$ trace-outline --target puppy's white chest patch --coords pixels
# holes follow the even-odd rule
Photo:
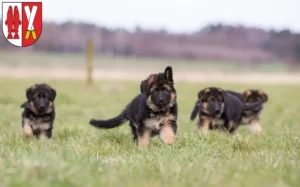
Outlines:
[[[50,129],[50,123],[36,123],[32,126],[35,131],[37,129],[42,130],[46,130]]]
[[[151,129],[159,130],[164,123],[165,118],[161,116],[156,116],[158,117],[154,117],[146,120],[145,122],[145,126]]]
[[[43,130],[41,131],[47,130],[51,128],[51,124],[48,122],[43,122],[40,120],[39,119],[35,120],[25,119],[24,122],[25,123],[31,126],[33,130]]]
[[[224,120],[220,119],[215,119],[212,121],[212,125],[215,126],[224,126]]]

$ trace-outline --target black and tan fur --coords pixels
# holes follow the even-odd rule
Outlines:
[[[27,101],[20,106],[24,109],[22,115],[22,124],[21,124],[23,131],[24,136],[27,137],[33,136],[39,139],[51,139],[52,135],[53,124],[55,119],[55,112],[54,101],[56,97],[56,91],[47,84],[41,83],[43,84],[36,84],[26,89],[26,93]]]
[[[213,87],[208,87],[198,92],[198,99],[189,119],[194,120],[198,113],[199,119],[197,126],[201,133],[206,133],[210,130],[215,129],[222,129],[232,133],[235,131],[240,121],[242,116],[242,112],[246,110],[251,110],[262,105],[262,102],[258,102],[253,104],[245,104],[236,97],[226,92],[221,88]]]
[[[91,119],[90,124],[96,127],[109,129],[114,128],[119,126],[128,120],[132,131],[134,141],[137,141],[138,147],[147,147],[150,143],[150,139],[159,134],[164,144],[173,144],[177,130],[177,112],[176,91],[174,85],[172,69],[169,65],[166,69],[164,73],[152,74],[144,81],[143,88],[143,93],[138,94],[125,108],[118,116],[108,120],[97,120]]]
[[[250,125],[250,128],[253,133],[259,133],[263,130],[262,129],[260,121],[260,116],[263,110],[263,104],[262,106],[252,109],[254,110],[249,110],[245,111],[242,113],[242,117],[240,122],[239,125],[243,125],[248,124]],[[247,104],[251,104],[257,102],[263,101],[265,104],[268,100],[268,96],[264,91],[255,89],[248,89],[241,93],[240,93],[229,90],[227,92],[237,97],[238,98],[243,102]]]

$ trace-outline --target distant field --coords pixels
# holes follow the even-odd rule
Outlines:
[[[93,78],[96,80],[139,81],[154,72],[162,72],[166,66],[171,65],[175,75],[176,81],[203,82],[220,82],[243,83],[270,84],[300,84],[300,72],[297,67],[293,68],[293,72],[289,71],[287,66],[278,62],[258,64],[253,64],[226,62],[193,61],[173,60],[169,60],[142,58],[130,58],[95,56],[94,61]],[[39,77],[69,80],[72,79],[81,80],[86,79],[86,63],[84,54],[66,54],[32,53],[18,52],[20,53],[6,53],[2,52],[0,55],[0,77],[23,78],[39,78]]]
[[[167,65],[171,65],[175,68],[188,71],[190,70],[205,71],[211,71],[234,72],[238,71],[241,72],[285,72],[289,69],[286,65],[279,62],[260,63],[254,63],[250,64],[244,63],[222,62],[202,61],[169,60],[158,59],[142,58],[136,58],[132,57],[124,58],[120,57],[116,58],[104,56],[95,55],[94,62],[95,67],[104,69],[109,68],[116,68],[120,69],[125,68],[130,68],[143,69],[141,68],[160,69]],[[24,67],[25,66],[52,67],[85,68],[85,54],[73,54],[39,53],[17,52],[0,52],[0,66]]]
[[[248,187],[259,186],[300,186],[300,115],[300,86],[251,85],[210,83],[200,84],[185,82],[175,83],[178,94],[179,115],[178,124],[178,136],[174,145],[170,146],[163,145],[159,139],[155,137],[148,150],[139,150],[133,143],[129,128],[127,124],[119,128],[105,131],[93,128],[87,124],[91,117],[104,119],[112,117],[119,113],[123,108],[139,91],[139,81],[132,82],[126,81],[105,81],[97,82],[93,90],[88,91],[84,89],[83,81],[75,81],[39,79],[18,79],[0,78],[1,91],[0,100],[0,186],[38,186],[42,187],[67,186],[73,187],[78,186],[128,186],[132,187],[139,186],[196,186]],[[242,127],[238,130],[236,135],[231,136],[220,133],[212,133],[205,137],[198,135],[195,131],[195,122],[189,121],[189,116],[194,104],[198,90],[211,85],[220,86],[224,88],[240,91],[250,87],[261,88],[269,94],[270,99],[266,106],[262,118],[263,135],[258,136],[252,135],[246,127]],[[39,81],[46,81],[57,90],[57,98],[56,102],[57,116],[52,140],[45,142],[38,141],[34,139],[23,139],[21,131],[21,110],[20,105],[25,99],[25,89],[33,83]]]

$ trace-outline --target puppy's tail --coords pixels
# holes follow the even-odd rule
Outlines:
[[[99,120],[91,119],[89,123],[93,126],[98,128],[102,128],[109,129],[117,127],[121,125],[125,122],[127,121],[125,109],[122,113],[115,117],[108,120]]]
[[[201,106],[201,101],[198,100],[195,104],[194,108],[191,114],[190,119],[193,121],[196,117],[199,112],[200,112]]]
[[[249,110],[253,110],[257,108],[261,108],[264,102],[265,101],[261,101],[251,104],[244,104],[243,110],[245,111]]]

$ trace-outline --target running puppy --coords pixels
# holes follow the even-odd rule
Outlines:
[[[250,128],[253,133],[260,133],[262,130],[260,122],[260,116],[263,110],[263,104],[262,106],[255,108],[252,110],[243,111],[241,120],[239,124],[240,125],[250,124]],[[244,102],[245,104],[249,104],[262,101],[265,103],[268,101],[268,95],[264,92],[262,90],[248,89],[241,93],[240,93],[228,90],[227,92],[235,96],[240,99],[240,101]]]
[[[50,139],[52,136],[53,123],[55,118],[55,111],[54,102],[56,95],[56,91],[47,84],[41,83],[43,84],[36,84],[31,87],[26,89],[26,93],[27,101],[22,104],[20,108],[24,108],[22,115],[22,127],[25,138],[26,137],[34,136],[39,139]]]
[[[150,143],[150,139],[156,135],[160,135],[160,137],[165,144],[172,144],[176,135],[177,129],[177,110],[176,91],[174,85],[172,69],[169,65],[166,69],[164,73],[152,74],[148,77],[143,87],[144,92],[137,95],[125,108],[118,116],[108,120],[97,120],[91,119],[90,124],[98,128],[104,128],[108,129],[117,127],[129,120],[133,136],[133,140],[137,143],[139,147],[147,147]]]
[[[198,94],[198,99],[189,119],[194,120],[198,113],[199,116],[199,121],[197,125],[198,129],[204,134],[208,132],[208,130],[217,129],[222,129],[232,133],[236,130],[237,126],[240,121],[242,116],[242,112],[246,110],[252,110],[262,105],[263,102],[259,102],[252,104],[246,105],[236,97],[226,92],[221,88],[213,87],[209,87],[202,90]]]

